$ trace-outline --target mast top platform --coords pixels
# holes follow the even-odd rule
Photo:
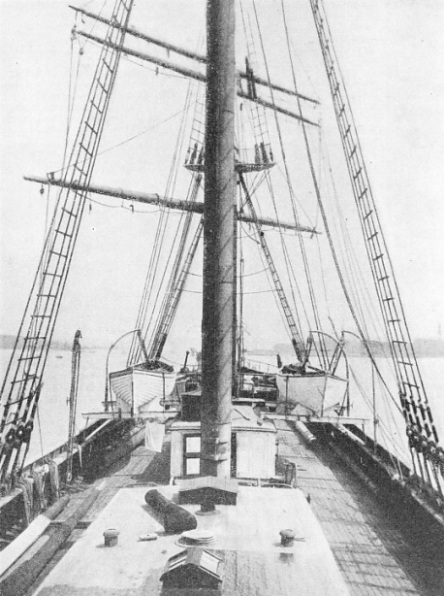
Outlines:
[[[239,174],[255,172],[259,172],[271,169],[275,164],[274,162],[262,163],[239,163],[235,163],[235,171]],[[185,164],[185,168],[193,172],[199,172],[203,173],[205,169],[205,164]]]

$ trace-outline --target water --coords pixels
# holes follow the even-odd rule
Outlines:
[[[27,462],[31,462],[66,442],[68,435],[69,409],[67,399],[70,393],[71,377],[71,352],[64,350],[51,350],[49,354],[38,411],[27,459]],[[105,387],[105,371],[107,350],[100,349],[96,350],[81,350],[80,374],[76,423],[76,433],[85,427],[87,422],[81,413],[102,411]],[[3,372],[6,367],[12,350],[0,350],[1,366]]]
[[[67,402],[70,390],[71,364],[71,355],[70,351],[50,350],[36,424],[26,462],[30,462],[67,441],[68,431],[69,408]],[[89,350],[83,348],[80,366],[80,377],[76,423],[76,433],[88,424],[82,413],[102,411],[105,390],[106,362],[108,350],[104,349]],[[381,421],[377,428],[378,440],[393,450],[393,445],[397,455],[408,462],[408,455],[405,448],[405,433],[402,417],[393,405],[389,408],[377,390],[376,403],[377,415]],[[444,395],[444,377],[442,370],[443,358],[422,358],[419,362],[438,432],[442,443],[444,435],[444,401],[441,396]],[[351,379],[351,391],[353,402],[351,415],[369,419],[366,431],[373,434],[371,407],[372,396],[371,385],[371,368],[366,358],[350,358],[351,369],[355,370],[360,383],[367,388],[366,393],[367,401],[357,394],[356,380]],[[124,354],[116,351],[110,359],[111,371],[124,365]],[[0,367],[4,372],[12,350],[0,350]],[[251,354],[251,360],[259,360],[268,364],[275,364],[275,355],[260,356]],[[388,368],[388,362],[379,358],[378,364],[383,372]]]

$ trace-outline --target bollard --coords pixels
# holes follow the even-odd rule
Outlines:
[[[105,547],[112,547],[116,545],[118,541],[118,539],[119,531],[115,529],[108,529],[103,533],[104,539],[104,543]]]
[[[293,530],[289,529],[285,529],[280,531],[281,541],[281,545],[287,547],[292,546],[294,542],[295,536],[295,534]]]

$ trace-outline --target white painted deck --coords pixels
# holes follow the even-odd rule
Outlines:
[[[321,529],[301,491],[270,488],[240,487],[237,506],[218,506],[219,514],[212,516],[198,516],[198,529],[210,529],[215,534],[215,541],[207,550],[214,550],[225,557],[226,571],[221,594],[232,594],[274,596],[292,596],[297,593],[309,596],[348,596],[348,590]],[[81,595],[107,596],[113,594],[147,595],[161,593],[160,577],[169,558],[184,549],[177,544],[179,535],[165,535],[162,527],[152,516],[143,498],[148,488],[139,486],[120,490],[81,537],[46,578],[35,594],[42,596]],[[279,530],[292,527],[298,537],[291,548],[280,546]],[[110,548],[103,547],[103,531],[109,528],[117,528],[120,532],[117,546]],[[138,536],[155,531],[159,538],[152,542],[140,542]],[[172,497],[178,487],[158,487],[165,496]],[[196,505],[185,505],[192,513],[200,508]]]

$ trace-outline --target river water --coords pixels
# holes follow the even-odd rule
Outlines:
[[[68,430],[69,408],[67,402],[70,390],[71,366],[71,355],[70,351],[51,350],[48,359],[37,419],[28,455],[27,462],[32,461],[67,441]],[[78,401],[76,424],[79,432],[87,423],[84,413],[101,411],[104,397],[107,349],[90,350],[84,349],[81,356]],[[380,421],[376,428],[378,440],[408,462],[408,457],[404,444],[405,433],[402,418],[394,403],[389,407],[377,389],[376,394],[376,404],[377,416]],[[366,429],[371,436],[374,432],[373,417],[371,413],[372,392],[371,387],[371,368],[367,359],[355,357],[349,360],[351,368],[355,371],[358,382],[351,375],[352,416],[369,419]],[[442,443],[444,435],[444,391],[443,358],[422,358],[419,362],[438,432]],[[113,353],[110,363],[111,371],[124,365],[124,353]],[[275,364],[275,356],[249,354],[252,360],[257,360],[271,365]],[[5,371],[11,350],[0,350],[1,371]],[[357,384],[367,387],[365,398],[358,394]],[[378,363],[382,371],[388,367],[388,362],[380,358]]]

